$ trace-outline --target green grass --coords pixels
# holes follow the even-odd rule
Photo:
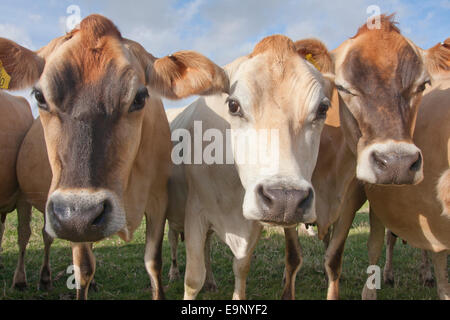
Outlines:
[[[71,251],[68,242],[57,239],[52,246],[51,261],[54,288],[49,292],[41,292],[37,288],[40,267],[43,256],[41,233],[43,222],[43,215],[35,210],[32,221],[32,234],[26,256],[26,267],[29,287],[23,291],[11,289],[12,280],[18,254],[17,237],[17,217],[14,212],[7,216],[6,228],[3,240],[2,267],[0,271],[0,299],[73,299],[75,292],[66,288],[67,275],[66,270],[71,263]],[[150,282],[143,263],[145,231],[144,221],[129,244],[115,236],[94,245],[94,251],[97,261],[97,271],[95,275],[99,290],[89,294],[89,299],[150,299]],[[254,254],[247,284],[247,299],[279,299],[282,292],[281,284],[284,265],[284,237],[279,228],[265,229]],[[394,260],[396,277],[394,287],[388,287],[382,283],[382,289],[378,291],[378,299],[437,299],[436,289],[424,287],[421,282],[419,268],[421,257],[420,251],[398,241],[395,250]],[[365,272],[368,262],[366,246],[369,229],[367,213],[358,213],[346,244],[342,277],[340,283],[341,299],[359,299],[366,276]],[[324,250],[322,242],[315,238],[301,236],[304,261],[296,282],[296,299],[325,299],[327,285],[323,264]],[[231,251],[214,236],[213,240],[212,256],[213,270],[219,290],[215,293],[201,292],[198,299],[231,299],[234,285]],[[163,283],[167,286],[166,293],[167,299],[183,299],[183,278],[169,284],[168,275],[170,264],[170,251],[166,233],[163,248]],[[179,262],[180,272],[184,275],[185,263],[185,246],[182,242],[179,247]],[[384,266],[384,253],[378,264]]]

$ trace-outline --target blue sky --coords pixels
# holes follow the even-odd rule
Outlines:
[[[150,52],[156,56],[163,56],[182,49],[196,50],[207,56],[220,65],[226,64],[238,57],[251,52],[255,44],[265,36],[277,33],[285,34],[295,40],[312,36],[321,39],[331,51],[347,38],[354,35],[359,26],[363,24],[370,15],[367,11],[368,5],[378,5],[382,13],[397,12],[397,19],[401,32],[422,48],[428,48],[450,37],[450,0],[418,1],[395,0],[389,1],[359,0],[336,0],[332,1],[302,0],[154,0],[91,0],[70,1],[62,0],[32,1],[28,0],[2,0],[0,26],[0,36],[14,40],[31,49],[37,49],[65,32],[66,19],[69,15],[66,11],[70,5],[78,5],[81,11],[81,18],[93,13],[100,13],[112,19],[119,28],[124,36],[139,42]],[[166,107],[182,106],[193,100],[188,99],[178,102],[165,101]],[[19,94],[28,95],[26,91]]]

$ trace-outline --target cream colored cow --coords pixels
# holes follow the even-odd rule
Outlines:
[[[204,150],[208,150],[209,142],[221,139],[213,132],[216,128],[223,138],[224,151],[219,160],[231,160],[235,163],[209,163],[201,162],[194,164],[195,154],[187,154],[188,150],[182,150],[182,156],[191,164],[176,165],[169,180],[169,195],[168,220],[172,230],[184,231],[187,254],[184,299],[195,298],[208,277],[205,265],[205,244],[212,231],[231,248],[234,256],[233,267],[235,278],[234,299],[245,299],[246,276],[249,270],[252,253],[259,238],[263,224],[283,226],[286,233],[296,234],[295,226],[301,222],[310,223],[315,221],[315,197],[311,179],[317,157],[320,136],[329,105],[330,83],[323,78],[320,73],[297,52],[293,42],[284,36],[276,35],[261,40],[250,55],[239,58],[225,67],[230,81],[230,95],[216,95],[199,99],[182,111],[171,123],[172,139],[177,140],[171,157],[179,156],[180,145],[194,145],[197,139],[205,139],[201,144]],[[241,149],[236,139],[248,136],[257,129],[272,130],[278,134],[276,138],[266,131],[265,144],[248,144]],[[285,286],[283,298],[294,298],[295,275],[301,265],[301,254],[295,256],[296,262]],[[266,151],[264,161],[240,161],[248,150],[252,150],[250,156]],[[317,41],[316,46],[322,50],[323,70],[330,66],[328,52],[321,43]]]

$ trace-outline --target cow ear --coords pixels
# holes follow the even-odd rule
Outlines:
[[[191,95],[207,95],[217,93],[229,92],[229,80],[224,70],[202,55],[193,51],[180,51],[168,56],[154,60],[149,72],[149,84],[151,88],[164,97],[171,99],[179,99],[187,97]]]
[[[4,89],[17,90],[32,86],[39,80],[45,64],[44,59],[34,52],[28,49],[23,47],[12,41],[4,38],[0,38],[0,88]]]
[[[450,75],[450,38],[448,38],[443,42],[438,44],[429,49],[424,51],[425,59],[425,63],[427,67],[428,71],[433,78],[440,75]]]
[[[324,74],[331,74],[334,72],[333,63],[331,56],[326,46],[320,41],[316,39],[303,39],[295,42],[296,49],[300,56],[307,60],[312,64],[320,71]]]

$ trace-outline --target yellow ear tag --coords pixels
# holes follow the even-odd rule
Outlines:
[[[317,63],[314,58],[313,58],[311,53],[310,53],[305,56],[305,59],[313,65],[316,69],[320,71],[320,69]]]
[[[8,89],[11,78],[4,68],[1,59],[0,62],[0,88],[3,89]]]

